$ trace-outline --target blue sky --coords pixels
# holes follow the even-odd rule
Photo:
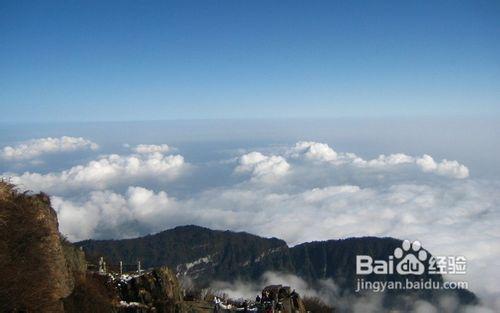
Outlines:
[[[86,121],[220,118],[242,118],[423,116],[481,116],[498,115],[500,94],[500,3],[495,1],[393,1],[60,1],[0,1],[0,121]]]

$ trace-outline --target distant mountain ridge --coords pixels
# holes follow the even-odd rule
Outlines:
[[[356,287],[356,255],[369,255],[376,259],[387,260],[397,247],[401,246],[402,240],[392,238],[362,237],[304,243],[290,248],[283,239],[265,238],[243,232],[238,232],[215,230],[193,225],[175,227],[156,234],[132,239],[114,240],[85,240],[74,244],[83,248],[89,259],[96,259],[102,255],[111,264],[116,264],[120,261],[131,264],[140,260],[145,267],[167,266],[176,270],[178,276],[189,276],[199,287],[205,287],[215,280],[224,281],[257,281],[265,272],[272,271],[294,274],[313,285],[321,280],[333,279],[343,292],[353,293]],[[373,275],[362,276],[365,280],[396,281],[406,278],[415,280],[426,279],[443,282],[441,275],[402,276],[397,274],[385,275]],[[478,300],[473,293],[463,290],[455,292],[464,303],[474,303]],[[431,299],[441,293],[433,291],[411,292],[419,298]]]
[[[292,270],[293,268],[288,252],[288,247],[285,241],[275,238],[265,238],[242,232],[237,232],[214,230],[198,226],[189,225],[176,227],[156,234],[132,239],[114,240],[88,240],[75,243],[78,247],[82,247],[91,260],[103,256],[112,264],[116,264],[120,261],[131,264],[141,261],[144,267],[156,267],[166,265],[177,270],[177,274],[188,275],[203,286],[214,279],[225,280],[235,277],[246,279],[253,279],[268,270]]]

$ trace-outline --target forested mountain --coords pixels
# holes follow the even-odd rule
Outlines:
[[[257,281],[266,271],[271,271],[294,274],[313,285],[322,280],[331,279],[341,288],[340,293],[353,293],[356,287],[357,278],[356,271],[356,255],[370,255],[375,259],[386,260],[403,241],[392,238],[362,237],[304,243],[293,247],[288,247],[285,241],[275,238],[264,238],[246,233],[215,230],[191,225],[178,227],[155,234],[133,239],[115,240],[86,240],[75,244],[83,248],[89,258],[94,260],[102,256],[112,264],[117,264],[121,261],[132,264],[140,260],[145,267],[156,267],[166,265],[176,270],[178,276],[188,276],[200,287],[205,287],[215,280],[224,281]],[[443,278],[439,275],[402,276],[397,274],[389,275],[368,275],[362,277],[368,281],[401,281],[405,278],[412,280],[429,279],[442,282]],[[431,300],[442,293],[433,290],[418,292],[397,292]],[[477,301],[475,295],[467,291],[461,291],[456,293],[464,303],[473,303]]]

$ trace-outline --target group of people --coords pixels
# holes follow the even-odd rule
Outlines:
[[[298,294],[294,289],[290,294],[289,290],[285,295],[280,292],[271,292],[268,290],[263,290],[261,295],[257,295],[255,299],[255,303],[252,303],[246,300],[238,305],[234,305],[230,303],[226,303],[218,297],[214,297],[214,313],[218,313],[228,311],[235,311],[247,313],[248,312],[261,312],[266,313],[283,312],[283,303],[281,302],[283,298],[288,298],[288,297],[292,300],[293,306],[298,307]]]
[[[251,306],[247,300],[246,300],[238,306],[234,305],[230,303],[223,303],[225,302],[217,297],[214,297],[214,313],[217,313],[227,311],[235,311],[247,313],[248,312],[257,312],[257,308],[255,306],[251,307]]]

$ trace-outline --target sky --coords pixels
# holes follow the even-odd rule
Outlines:
[[[498,1],[316,1],[312,2],[298,1],[0,1],[0,122],[103,121],[222,118],[285,118],[411,116],[483,116],[498,115],[500,90],[500,5]]]

